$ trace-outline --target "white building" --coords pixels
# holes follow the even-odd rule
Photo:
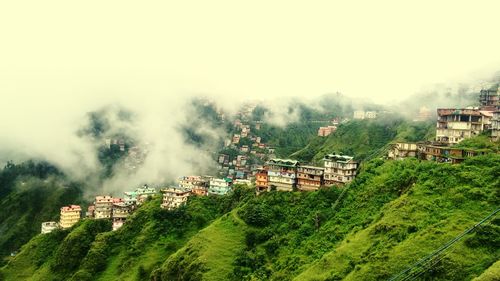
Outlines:
[[[53,221],[48,221],[50,222],[42,222],[41,227],[41,233],[44,234],[49,233],[58,228],[59,228],[59,224],[58,223]]]
[[[94,206],[95,206],[94,217],[97,219],[110,219],[112,216],[113,201],[113,197],[108,195],[103,195],[105,196],[96,196]]]
[[[499,141],[500,139],[500,111],[496,111],[493,113],[493,117],[491,121],[491,136],[494,141]]]
[[[365,111],[359,110],[355,111],[354,110],[353,119],[365,119]]]
[[[325,185],[343,184],[347,183],[351,181],[355,178],[357,171],[358,166],[358,162],[353,160],[353,157],[349,156],[333,154],[325,155],[324,161],[324,165],[325,169],[324,174],[324,179]]]
[[[438,118],[436,128],[436,141],[449,144],[455,144],[460,142],[465,139],[478,135],[490,126],[493,113],[489,111],[481,111],[478,109],[469,109],[471,108],[461,109],[450,108],[448,109],[437,109]]]
[[[228,193],[232,190],[232,180],[229,178],[217,179],[219,178],[212,178],[210,180],[208,192],[209,195],[224,195]]]

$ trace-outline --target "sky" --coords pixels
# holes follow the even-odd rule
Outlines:
[[[498,1],[321,1],[58,1],[18,1],[0,2],[0,151],[5,155],[20,153],[47,158],[61,165],[89,169],[95,165],[95,159],[83,155],[95,148],[75,136],[74,131],[82,122],[84,114],[106,104],[121,104],[139,113],[143,135],[154,139],[171,135],[178,121],[186,118],[184,109],[186,97],[205,95],[217,100],[226,109],[247,99],[269,99],[278,105],[288,97],[310,98],[328,93],[340,92],[349,97],[387,104],[440,84],[471,83],[481,84],[499,69],[500,59],[498,28],[500,5]],[[183,146],[165,145],[167,154],[177,151]]]

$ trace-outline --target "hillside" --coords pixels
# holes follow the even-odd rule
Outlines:
[[[34,237],[0,272],[3,280],[19,280],[20,276],[29,280],[372,280],[387,279],[406,268],[420,258],[432,252],[500,206],[500,155],[490,154],[470,159],[459,165],[440,164],[409,159],[402,161],[385,161],[376,159],[367,163],[356,180],[345,189],[346,193],[335,187],[312,193],[299,193],[270,192],[257,197],[251,191],[241,187],[229,197],[190,198],[187,207],[174,211],[160,210],[158,198],[143,205],[123,228],[115,232],[104,232],[98,227],[99,221],[85,221],[72,229],[69,235],[63,231]],[[436,280],[470,280],[476,277],[484,279],[496,271],[495,263],[500,255],[500,220],[496,217],[460,241],[430,270],[425,272],[422,278]],[[71,257],[65,248],[80,235],[79,251]],[[63,260],[68,260],[67,271],[59,271],[57,265]],[[92,226],[94,231],[82,231]]]
[[[317,163],[326,155],[334,151],[353,156],[358,160],[363,160],[372,158],[375,156],[382,156],[385,152],[388,143],[395,141],[404,141],[413,142],[430,139],[435,131],[435,124],[428,122],[413,122],[392,116],[385,116],[385,117],[373,120],[354,120],[339,125],[338,130],[327,137],[315,137],[303,148],[289,155],[290,158]]]

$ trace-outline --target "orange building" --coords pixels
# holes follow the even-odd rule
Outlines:
[[[268,174],[267,170],[263,169],[257,172],[255,176],[256,178],[255,187],[256,185],[256,191],[259,192],[263,192],[268,190]]]

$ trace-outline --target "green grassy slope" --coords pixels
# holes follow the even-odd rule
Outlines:
[[[234,211],[220,218],[206,228],[202,230],[196,235],[181,249],[176,253],[168,258],[164,264],[158,271],[153,274],[153,278],[164,280],[227,280],[232,272],[233,268],[232,264],[237,255],[244,247],[244,231],[246,227],[245,223],[237,217],[236,211]]]

